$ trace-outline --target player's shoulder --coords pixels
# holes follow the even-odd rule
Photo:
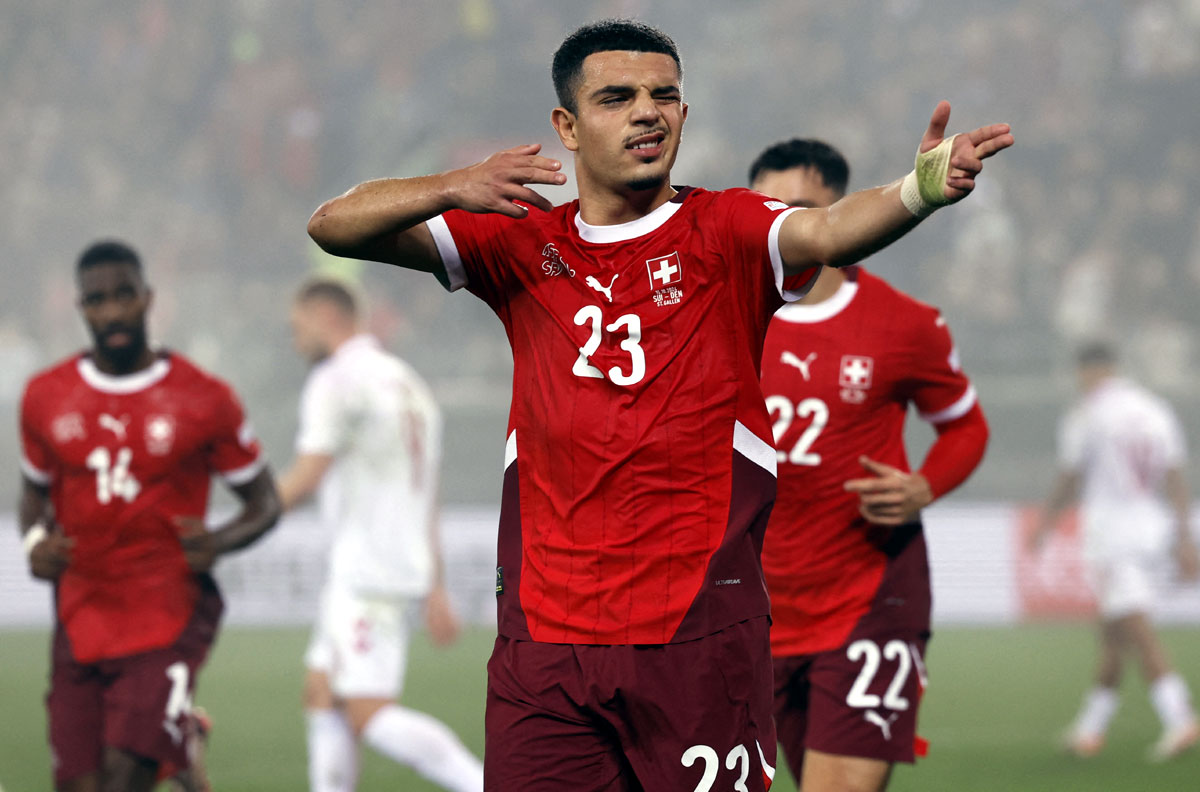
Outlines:
[[[233,397],[235,392],[231,384],[220,376],[207,370],[185,356],[173,350],[165,349],[160,352],[161,358],[166,360],[170,366],[169,376],[163,380],[163,385],[175,389],[183,389],[207,393],[217,396]]]
[[[862,296],[873,302],[887,302],[893,309],[919,318],[930,317],[935,319],[941,315],[941,311],[934,306],[900,289],[881,277],[860,267],[852,268]]]
[[[85,353],[79,352],[39,370],[29,377],[26,384],[26,394],[35,393],[46,393],[65,386],[69,386],[81,379],[78,370],[79,363]]]

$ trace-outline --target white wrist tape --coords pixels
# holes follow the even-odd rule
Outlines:
[[[944,192],[955,135],[942,141],[931,151],[916,154],[914,170],[907,174],[901,185],[900,197],[904,205],[915,217],[926,217],[941,206],[947,205],[950,201],[945,196]]]
[[[47,538],[48,532],[45,526],[40,523],[36,523],[25,532],[22,539],[24,551],[28,559],[31,554],[34,547]]]

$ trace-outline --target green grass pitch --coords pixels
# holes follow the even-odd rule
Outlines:
[[[898,768],[890,790],[1068,792],[1200,790],[1200,753],[1195,752],[1164,766],[1147,765],[1142,756],[1159,728],[1136,673],[1127,674],[1123,700],[1104,753],[1090,761],[1075,760],[1056,752],[1054,738],[1072,717],[1087,682],[1094,640],[1084,625],[1037,625],[1017,628],[958,628],[941,630],[930,645],[928,663],[932,680],[922,711],[920,732],[931,740],[931,755],[916,766]],[[216,792],[291,792],[306,788],[304,738],[299,697],[305,630],[227,628],[201,680],[197,700],[211,711],[216,723],[210,750],[210,766]],[[5,792],[31,792],[50,788],[42,697],[45,689],[48,639],[45,631],[0,632],[0,788]],[[476,752],[482,752],[485,664],[493,636],[486,630],[472,630],[451,650],[435,650],[420,635],[414,640],[404,699],[407,704],[442,717]],[[410,772],[365,751],[360,790],[435,790]],[[1174,627],[1163,632],[1175,662],[1200,694],[1200,630]],[[794,792],[790,777],[782,767],[772,792]]]

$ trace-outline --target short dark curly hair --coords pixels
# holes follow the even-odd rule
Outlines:
[[[552,77],[558,100],[561,106],[573,113],[577,112],[575,97],[582,78],[582,64],[589,55],[599,52],[616,51],[626,51],[660,53],[668,55],[675,61],[681,81],[683,74],[682,64],[674,41],[662,31],[639,21],[627,19],[605,19],[580,27],[567,37],[554,54],[552,65]]]
[[[81,275],[84,271],[103,264],[118,263],[130,264],[140,273],[142,269],[141,261],[136,251],[129,245],[122,241],[114,239],[103,239],[90,244],[80,255],[77,261],[76,268],[76,273]]]
[[[812,168],[819,172],[825,185],[843,196],[848,186],[850,170],[846,159],[836,148],[820,140],[795,138],[774,144],[763,151],[753,163],[749,171],[749,182],[752,186],[763,172],[788,170],[800,167]]]

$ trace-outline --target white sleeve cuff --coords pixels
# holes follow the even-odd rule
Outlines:
[[[467,278],[464,266],[456,244],[447,224],[442,216],[438,215],[425,222],[433,238],[448,279],[447,289],[451,292],[459,290],[467,284]]]
[[[20,454],[19,462],[22,473],[29,481],[39,486],[48,486],[52,481],[52,474],[37,467],[30,462],[24,454]]]
[[[228,471],[222,471],[220,474],[223,480],[232,486],[241,486],[250,482],[259,475],[264,468],[266,463],[265,457],[261,455],[248,465]]]
[[[807,294],[816,280],[816,275],[808,279],[802,288],[797,290],[785,290],[783,286],[784,280],[784,273],[782,257],[779,247],[779,236],[782,224],[785,218],[794,212],[799,211],[804,207],[792,207],[777,214],[770,228],[768,235],[768,249],[774,276],[777,293],[787,302],[795,302]]]
[[[919,413],[922,419],[932,424],[946,423],[960,418],[968,413],[975,405],[977,401],[977,394],[973,385],[969,385],[961,397],[944,409],[929,413]]]

